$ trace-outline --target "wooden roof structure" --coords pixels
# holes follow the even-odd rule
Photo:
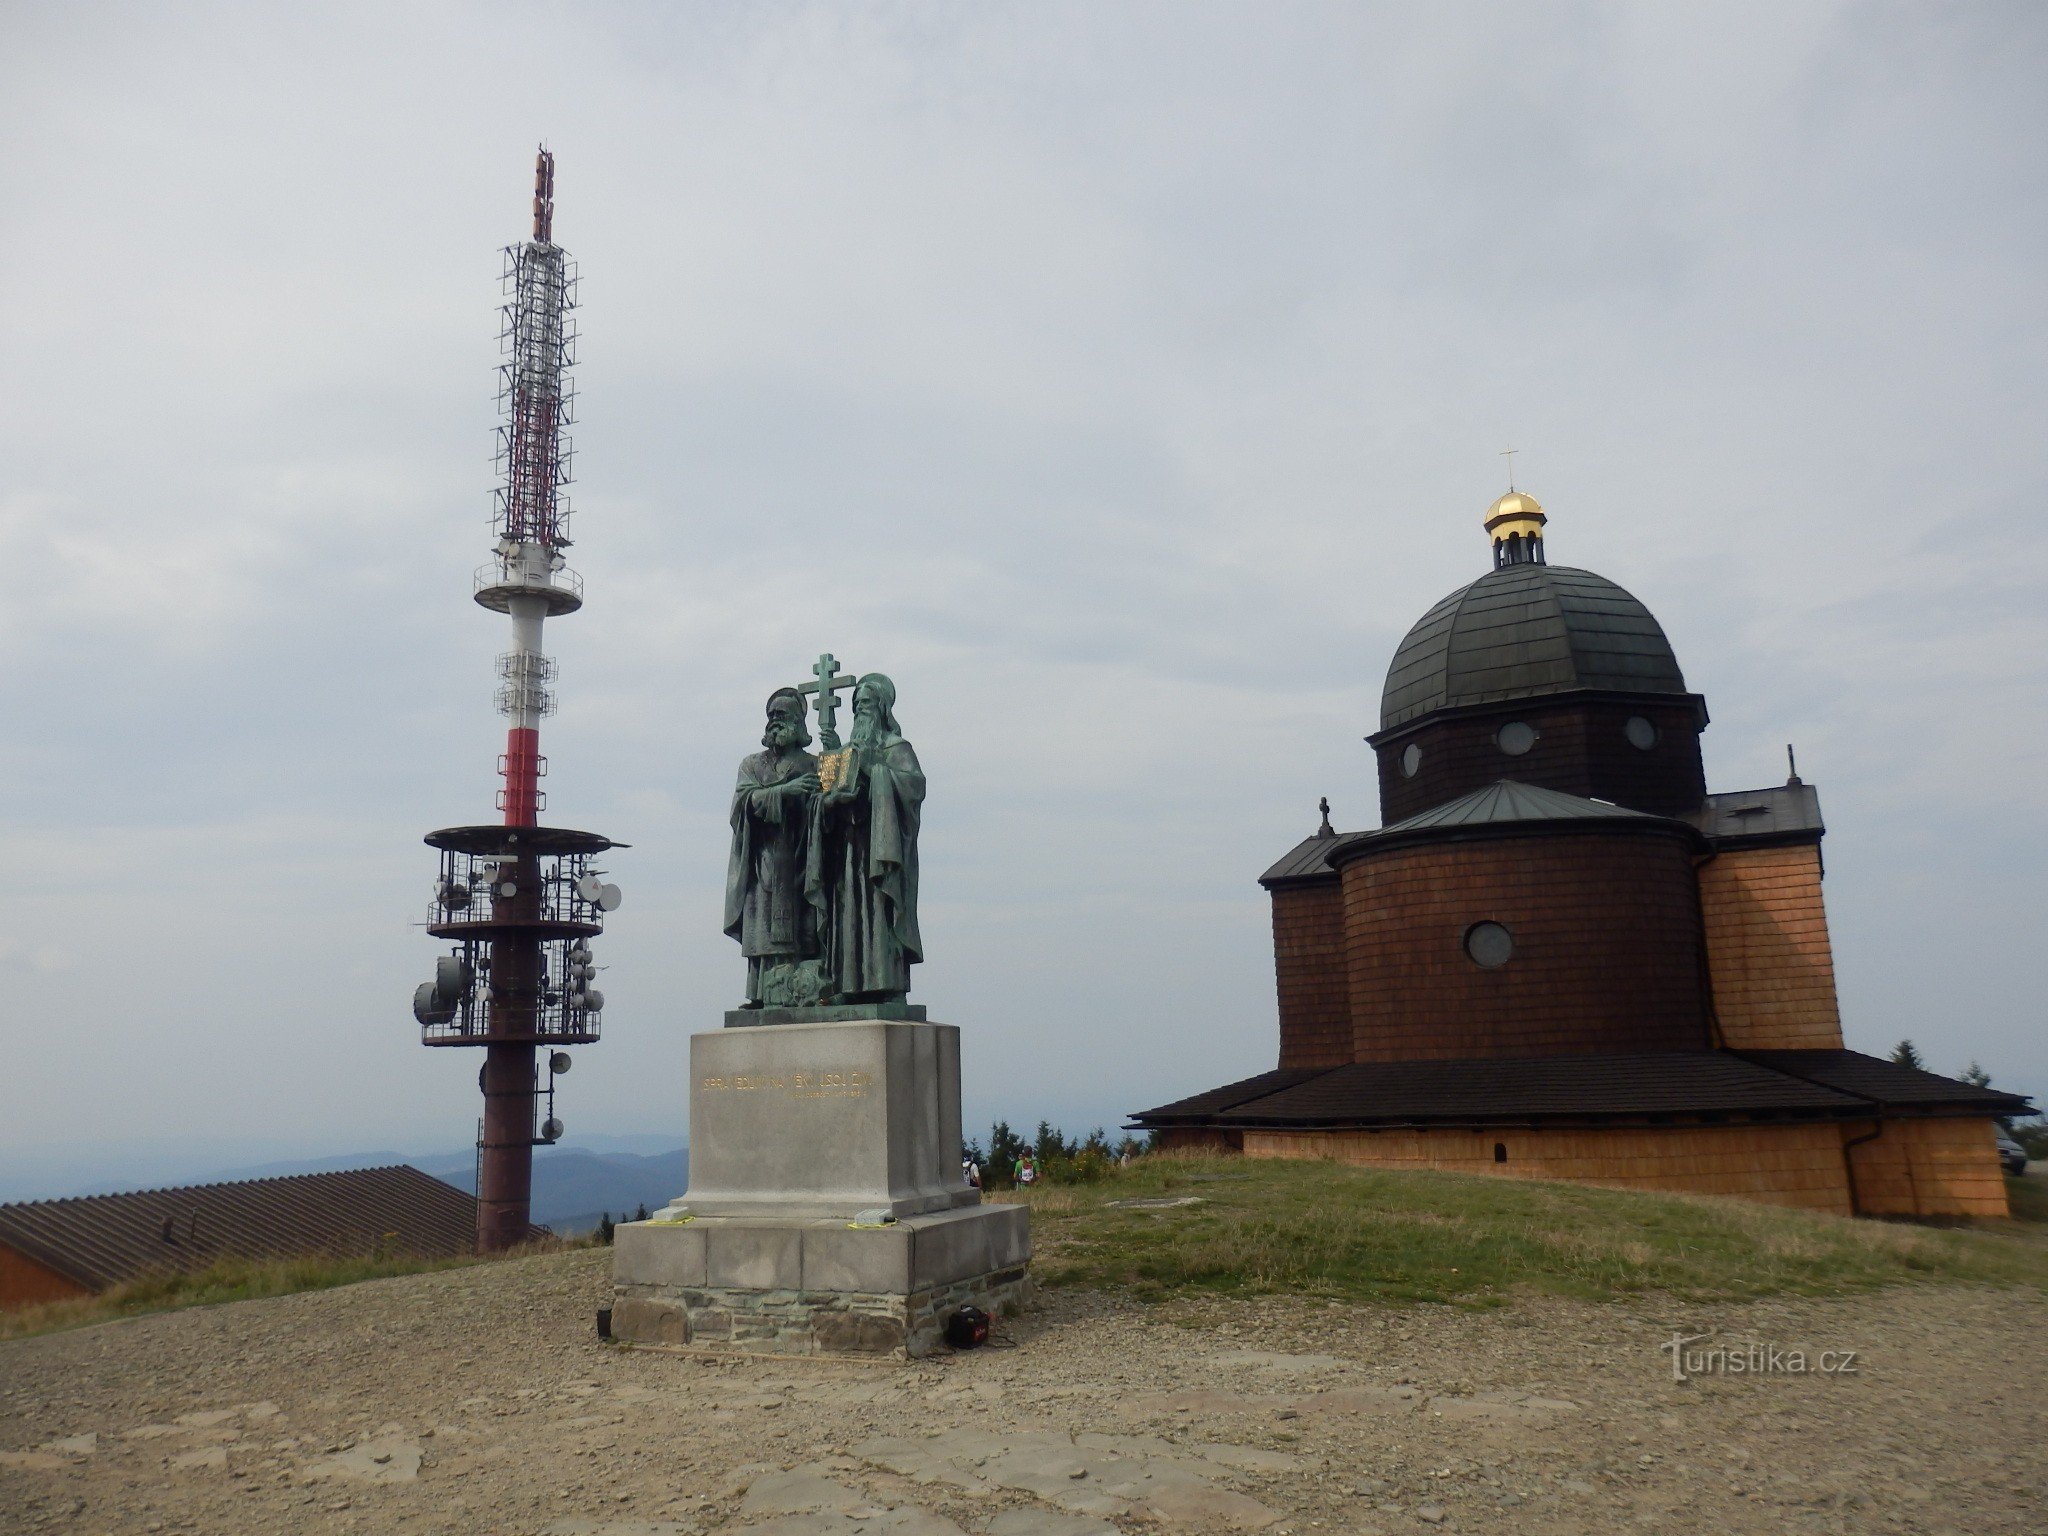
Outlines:
[[[350,1255],[382,1251],[429,1258],[460,1257],[474,1252],[476,1221],[474,1197],[407,1164],[383,1167],[0,1205],[0,1243],[93,1291],[147,1274],[201,1268],[218,1257],[263,1258],[313,1254]]]
[[[1446,1126],[1777,1119],[1862,1120],[1875,1114],[2024,1116],[2034,1111],[2022,1096],[1977,1087],[1848,1050],[1672,1052],[1358,1063],[1321,1070],[1291,1069],[1267,1073],[1131,1116],[1140,1128],[1293,1126],[1340,1127]]]

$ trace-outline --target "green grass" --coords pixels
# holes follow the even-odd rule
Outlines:
[[[2020,1177],[2008,1177],[2007,1182],[2012,1212],[2016,1222],[2048,1229],[2048,1179],[2037,1173]]]
[[[2010,1179],[2013,1220],[1935,1225],[1848,1219],[1707,1197],[1668,1196],[1478,1175],[1362,1169],[1327,1163],[1208,1156],[1150,1156],[1093,1184],[1048,1185],[990,1196],[1031,1205],[1038,1282],[1122,1290],[1152,1302],[1187,1296],[1305,1295],[1360,1302],[1494,1306],[1531,1292],[1599,1300],[1655,1292],[1691,1300],[1847,1293],[1912,1282],[1978,1283],[2048,1290],[2048,1178]],[[102,1294],[0,1314],[0,1341],[159,1311],[288,1294],[489,1261],[370,1255],[219,1260],[201,1271],[145,1276]],[[1163,1210],[1122,1210],[1113,1201],[1186,1196],[1200,1203]]]
[[[1601,1300],[1653,1291],[1688,1299],[1835,1294],[1923,1280],[2048,1288],[2048,1191],[2014,1179],[2016,1220],[1938,1226],[1852,1219],[1706,1197],[1660,1195],[1476,1175],[1371,1170],[1328,1163],[1220,1157],[1154,1156],[1093,1185],[1042,1186],[1017,1196],[1031,1205],[1039,1282],[1121,1289],[1148,1301],[1195,1295],[1307,1295],[1359,1302],[1497,1305],[1528,1292]],[[1200,1204],[1150,1211],[1115,1208],[1112,1200],[1198,1196]]]
[[[271,1259],[220,1258],[202,1269],[184,1273],[156,1273],[137,1278],[97,1295],[48,1303],[11,1312],[0,1312],[0,1341],[149,1313],[330,1288],[372,1279],[453,1268],[484,1261],[475,1258],[429,1259],[393,1254],[328,1255],[314,1254]]]

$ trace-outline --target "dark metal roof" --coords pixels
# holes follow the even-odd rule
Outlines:
[[[1327,1124],[1473,1122],[1555,1117],[1630,1117],[1773,1111],[1842,1111],[1856,1103],[1839,1092],[1762,1068],[1723,1051],[1555,1057],[1537,1059],[1429,1061],[1350,1065],[1221,1112],[1222,1124],[1292,1123]]]
[[[1261,884],[1268,886],[1336,877],[1326,861],[1327,854],[1340,843],[1361,834],[1326,834],[1319,832],[1305,839],[1272,865],[1259,879]]]
[[[1435,828],[1562,820],[1655,820],[1660,818],[1615,804],[1504,779],[1384,828],[1386,833]]]
[[[1441,1060],[1354,1064],[1325,1070],[1271,1073],[1131,1116],[1141,1126],[1202,1124],[1229,1128],[1511,1124],[1550,1119],[1659,1119],[1677,1116],[1778,1115],[1843,1120],[1866,1118],[1876,1106],[1913,1113],[2028,1115],[2033,1107],[2023,1097],[1980,1088],[1846,1050],[1724,1051],[1567,1056],[1528,1059]]]
[[[1825,832],[1816,787],[1800,780],[1766,789],[1709,794],[1700,810],[1687,817],[1716,845],[1722,846],[1818,840]]]
[[[1963,1108],[1998,1117],[2030,1115],[2035,1112],[2030,1101],[2023,1096],[1991,1088],[1986,1088],[1850,1050],[1811,1049],[1740,1052],[1750,1061],[1833,1090],[1901,1109]]]
[[[1442,599],[1413,626],[1396,651],[1385,682],[1380,723],[1383,731],[1442,708],[1578,690],[1686,694],[1684,678],[1668,640],[1648,608],[1622,588],[1595,573],[1571,567],[1524,564],[1497,569]]]
[[[1208,1119],[1234,1106],[1318,1076],[1323,1069],[1276,1069],[1143,1112],[1138,1118],[1148,1121],[1161,1120]]]
[[[1325,851],[1325,861],[1333,870],[1351,861],[1413,844],[1543,835],[1601,829],[1679,838],[1701,853],[1707,846],[1697,828],[1687,821],[1653,815],[1605,802],[1504,779],[1380,830],[1335,839]]]
[[[352,1254],[380,1248],[427,1257],[456,1257],[475,1250],[476,1206],[472,1196],[411,1166],[397,1166],[0,1205],[0,1242],[90,1289],[99,1290],[148,1272],[199,1268],[221,1254],[251,1258],[316,1253]]]
[[[1313,835],[1295,846],[1259,878],[1265,887],[1317,882],[1336,877],[1335,864],[1382,846],[1406,843],[1417,833],[1472,831],[1539,824],[1617,822],[1648,826],[1663,823],[1676,834],[1690,838],[1686,825],[1607,802],[1507,780],[1501,780],[1385,828],[1366,832]]]
[[[593,833],[555,827],[487,824],[446,828],[427,834],[424,840],[428,845],[454,852],[484,856],[526,853],[540,855],[592,854],[630,846]]]

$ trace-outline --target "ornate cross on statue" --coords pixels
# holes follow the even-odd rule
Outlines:
[[[829,750],[838,750],[840,742],[836,728],[837,689],[854,687],[856,680],[852,675],[837,674],[838,662],[829,652],[819,656],[817,665],[812,669],[814,680],[799,685],[799,693],[817,695],[816,709],[821,742]]]

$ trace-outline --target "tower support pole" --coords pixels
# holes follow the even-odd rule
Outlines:
[[[529,1230],[536,1093],[536,1044],[542,995],[545,989],[539,940],[526,933],[515,933],[492,942],[490,970],[491,999],[482,1087],[485,1103],[478,1186],[478,1249],[498,1252],[525,1241]],[[522,855],[500,865],[500,881],[493,896],[493,917],[516,921],[537,919],[541,911],[540,863],[533,855]]]
[[[506,713],[509,717],[504,773],[503,815],[506,826],[537,826],[539,805],[539,728],[544,709],[545,655],[541,641],[548,601],[540,595],[511,596],[507,604],[512,626],[513,647],[507,659]],[[521,547],[521,577],[537,586],[546,587],[551,575],[546,561],[552,552],[545,545],[528,544]]]
[[[495,1042],[487,1048],[483,1072],[484,1113],[477,1196],[477,1244],[480,1252],[501,1252],[526,1241],[530,1227],[536,1047],[532,1042]]]

